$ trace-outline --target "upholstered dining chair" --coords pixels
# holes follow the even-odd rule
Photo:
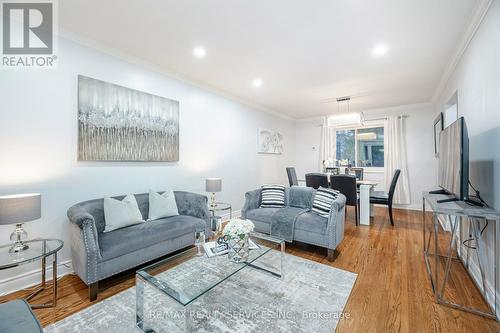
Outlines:
[[[326,174],[318,173],[309,173],[305,175],[306,185],[307,187],[311,187],[315,189],[319,189],[317,188],[322,187],[328,188],[328,178]]]
[[[357,181],[355,175],[331,175],[330,178],[330,187],[333,189],[338,191],[343,194],[346,198],[346,205],[353,206],[355,207],[355,215],[356,227],[359,223],[359,206],[357,190]]]
[[[389,193],[385,194],[384,192],[373,192],[370,198],[370,204],[377,204],[386,205],[388,206],[390,221],[392,226],[394,226],[393,211],[392,212],[393,200],[394,194],[398,180],[400,176],[401,170],[396,169],[393,176],[390,187]]]
[[[354,175],[356,176],[357,180],[363,180],[364,174],[364,169],[359,167],[352,167],[350,168],[346,168],[345,170],[345,174]]]
[[[294,167],[287,167],[286,170],[289,182],[290,187],[299,185],[298,182],[297,176],[296,175],[296,171]]]

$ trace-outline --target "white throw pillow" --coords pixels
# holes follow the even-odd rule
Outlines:
[[[179,215],[175,197],[174,193],[172,190],[164,192],[162,195],[154,191],[150,190],[149,193],[149,212],[148,221],[156,220],[162,218],[170,217]]]
[[[145,222],[140,211],[134,195],[128,194],[122,201],[108,197],[104,197],[105,228],[104,232],[108,232],[128,226]]]

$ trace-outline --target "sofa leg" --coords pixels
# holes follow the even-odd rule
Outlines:
[[[98,282],[97,282],[90,284],[88,287],[89,295],[89,299],[91,303],[97,299],[98,291]]]
[[[337,249],[333,250],[332,249],[328,249],[328,253],[327,257],[328,261],[334,261],[338,256],[339,255],[339,251]]]

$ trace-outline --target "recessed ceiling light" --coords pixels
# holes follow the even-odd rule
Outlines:
[[[263,83],[261,79],[254,79],[253,82],[253,86],[259,88],[257,87],[261,87]]]
[[[206,51],[203,47],[199,46],[193,49],[193,53],[195,57],[200,58],[201,58],[205,57],[206,53]]]
[[[386,54],[388,50],[388,49],[387,45],[383,44],[378,44],[373,48],[372,53],[375,56],[382,56]]]

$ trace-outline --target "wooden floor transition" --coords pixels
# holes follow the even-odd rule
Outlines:
[[[288,253],[359,274],[357,280],[344,311],[346,318],[341,320],[337,328],[338,332],[500,332],[500,324],[493,320],[446,307],[434,303],[431,287],[425,268],[422,253],[422,212],[399,210],[395,211],[395,227],[390,226],[386,208],[376,208],[371,227],[353,225],[354,211],[350,209],[346,223],[345,237],[339,248],[340,253],[334,262],[326,261],[326,249],[304,244],[286,245]],[[45,326],[62,319],[91,305],[87,299],[87,286],[74,274],[60,278],[59,298],[57,308],[35,310],[36,315]],[[450,296],[460,300],[459,295],[467,295],[462,301],[480,305],[480,299],[477,290],[461,266],[457,266],[450,280],[451,289],[458,288],[459,293],[447,292]],[[98,302],[130,287],[134,286],[134,271],[132,270],[104,281],[100,285]],[[26,295],[27,291],[21,291],[0,298],[0,303]],[[40,295],[36,301],[50,301],[50,296]]]

